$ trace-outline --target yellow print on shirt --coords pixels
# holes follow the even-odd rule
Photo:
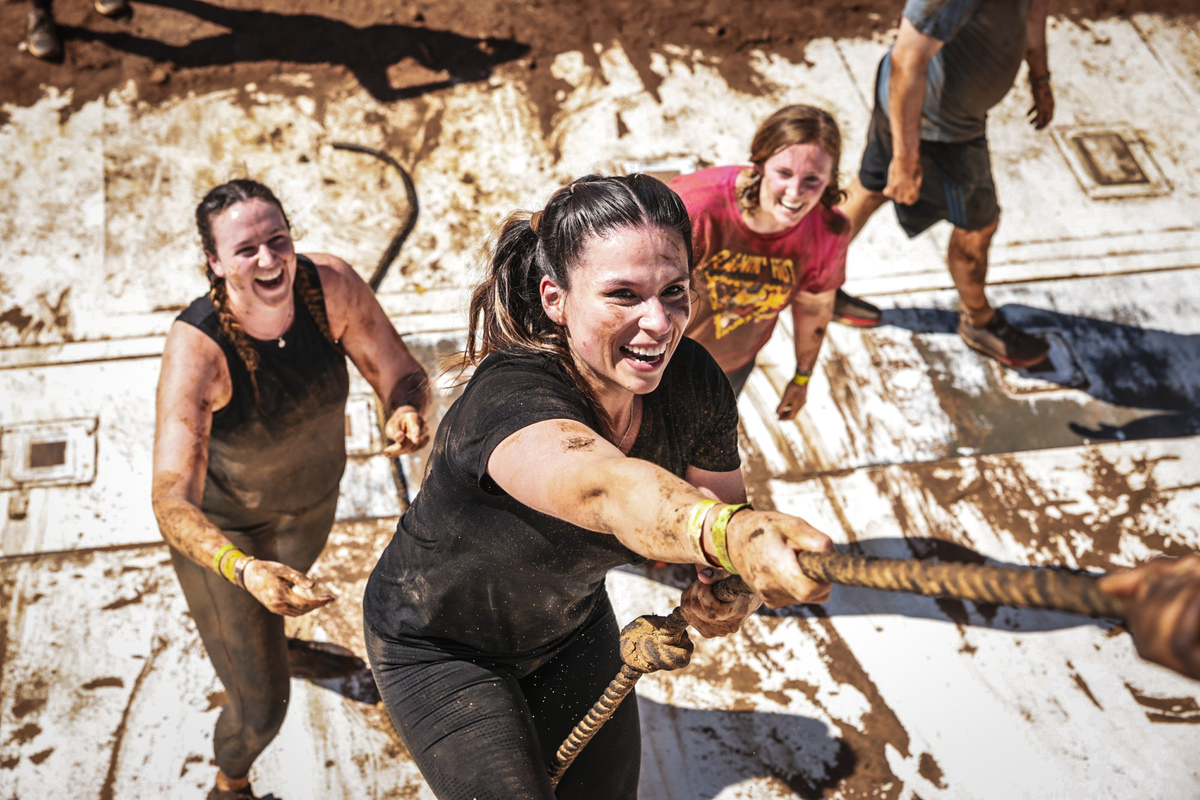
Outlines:
[[[721,250],[708,259],[700,268],[699,272],[707,288],[710,305],[713,312],[716,338],[721,338],[744,324],[774,318],[789,303],[794,285],[795,273],[794,260]]]

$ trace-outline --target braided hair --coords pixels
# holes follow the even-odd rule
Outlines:
[[[816,144],[832,158],[831,178],[819,202],[831,210],[844,199],[845,193],[839,186],[839,167],[842,145],[840,131],[834,117],[826,111],[812,106],[797,104],[782,107],[760,124],[751,142],[750,159],[757,169],[744,173],[745,178],[738,181],[736,187],[739,210],[750,214],[759,208],[763,175],[760,169],[770,157],[788,147],[799,144]],[[831,223],[835,234],[845,231],[846,221],[839,216],[834,216]]]
[[[556,191],[542,210],[531,215],[516,212],[503,222],[485,280],[472,292],[466,348],[457,365],[461,369],[479,364],[490,353],[500,351],[543,354],[562,367],[584,394],[590,408],[611,438],[611,420],[589,388],[570,352],[565,327],[550,320],[543,309],[539,286],[544,275],[568,291],[573,270],[578,266],[591,239],[625,227],[660,227],[677,231],[685,245],[689,271],[693,261],[691,223],[682,200],[662,182],[645,174],[618,176],[587,175]]]
[[[248,179],[236,179],[220,185],[210,190],[196,208],[195,220],[205,254],[216,254],[217,249],[212,230],[212,219],[237,204],[253,199],[263,200],[278,208],[286,226],[290,229],[290,223],[281,203],[269,188],[262,184]],[[214,273],[206,257],[204,267],[210,287],[209,296],[216,312],[220,329],[248,370],[256,402],[259,398],[256,373],[259,363],[259,355],[233,312],[224,279]],[[325,338],[340,349],[340,345],[333,337],[327,316],[323,293],[319,284],[315,283],[303,265],[298,265],[295,278],[295,291]]]

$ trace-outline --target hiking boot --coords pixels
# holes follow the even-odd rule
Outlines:
[[[1039,363],[1045,359],[1049,350],[1049,344],[1045,339],[1027,333],[1007,323],[997,311],[991,321],[984,326],[978,328],[969,324],[964,314],[959,315],[958,333],[967,345],[986,355],[990,356],[1010,367],[1021,368],[1029,367]]]
[[[62,45],[54,21],[47,11],[40,9],[36,9],[28,13],[26,44],[27,52],[35,57],[45,60],[58,60],[62,55]]]
[[[94,8],[101,14],[108,17],[115,17],[123,15],[129,12],[130,8],[127,0],[94,0]]]
[[[833,320],[847,325],[858,327],[875,327],[880,325],[882,320],[882,314],[879,308],[859,298],[849,295],[839,288],[836,292],[833,313]]]

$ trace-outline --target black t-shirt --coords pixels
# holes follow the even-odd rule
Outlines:
[[[504,493],[485,472],[492,452],[506,437],[534,423],[554,419],[573,420],[600,429],[582,394],[562,369],[544,356],[495,353],[485,358],[439,426],[423,486],[369,578],[364,598],[365,622],[381,637],[414,644],[424,639],[453,652],[520,661],[551,650],[585,621],[603,596],[605,575],[613,567],[644,560],[612,535],[590,531],[531,509]],[[710,471],[729,471],[739,468],[736,401],[725,376],[703,347],[684,337],[669,362],[658,388],[643,397],[642,424],[628,457],[648,460],[683,478],[689,466]]]

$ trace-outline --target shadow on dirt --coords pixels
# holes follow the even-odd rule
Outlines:
[[[381,102],[403,100],[463,83],[487,79],[496,65],[522,57],[530,47],[509,39],[464,37],[453,33],[393,23],[357,27],[333,18],[310,14],[287,14],[226,8],[197,0],[144,0],[146,4],[176,10],[229,30],[179,45],[120,32],[106,32],[60,25],[62,38],[105,43],[112,48],[181,67],[210,67],[245,62],[276,61],[304,64],[332,64],[346,66],[374,99]],[[447,78],[397,88],[390,83],[389,68],[409,58],[428,71],[449,73]]]
[[[639,695],[637,700],[644,741],[653,739],[674,742],[685,753],[704,752],[703,779],[715,779],[723,786],[734,786],[751,779],[769,777],[791,789],[788,797],[820,798],[855,773],[860,761],[849,742],[832,736],[826,723],[803,715],[775,713],[759,710],[734,711],[690,708],[679,705],[663,704]],[[704,788],[711,790],[718,787],[714,782]]]
[[[1006,318],[1016,326],[1051,337],[1052,343],[1050,358],[1041,366],[1012,372],[1022,381],[1042,382],[1080,391],[1094,399],[1120,408],[1159,412],[1114,425],[1093,419],[1086,422],[1068,421],[1066,426],[1074,435],[1091,441],[1112,441],[1176,437],[1200,434],[1200,339],[1200,335],[1177,333],[1014,304],[1002,307]],[[883,323],[921,334],[956,334],[957,313],[935,308],[896,308],[883,311]]]
[[[332,643],[318,642],[289,638],[287,642],[290,673],[291,677],[305,680],[360,703],[375,704],[381,700],[370,669],[366,662],[348,649]]]

